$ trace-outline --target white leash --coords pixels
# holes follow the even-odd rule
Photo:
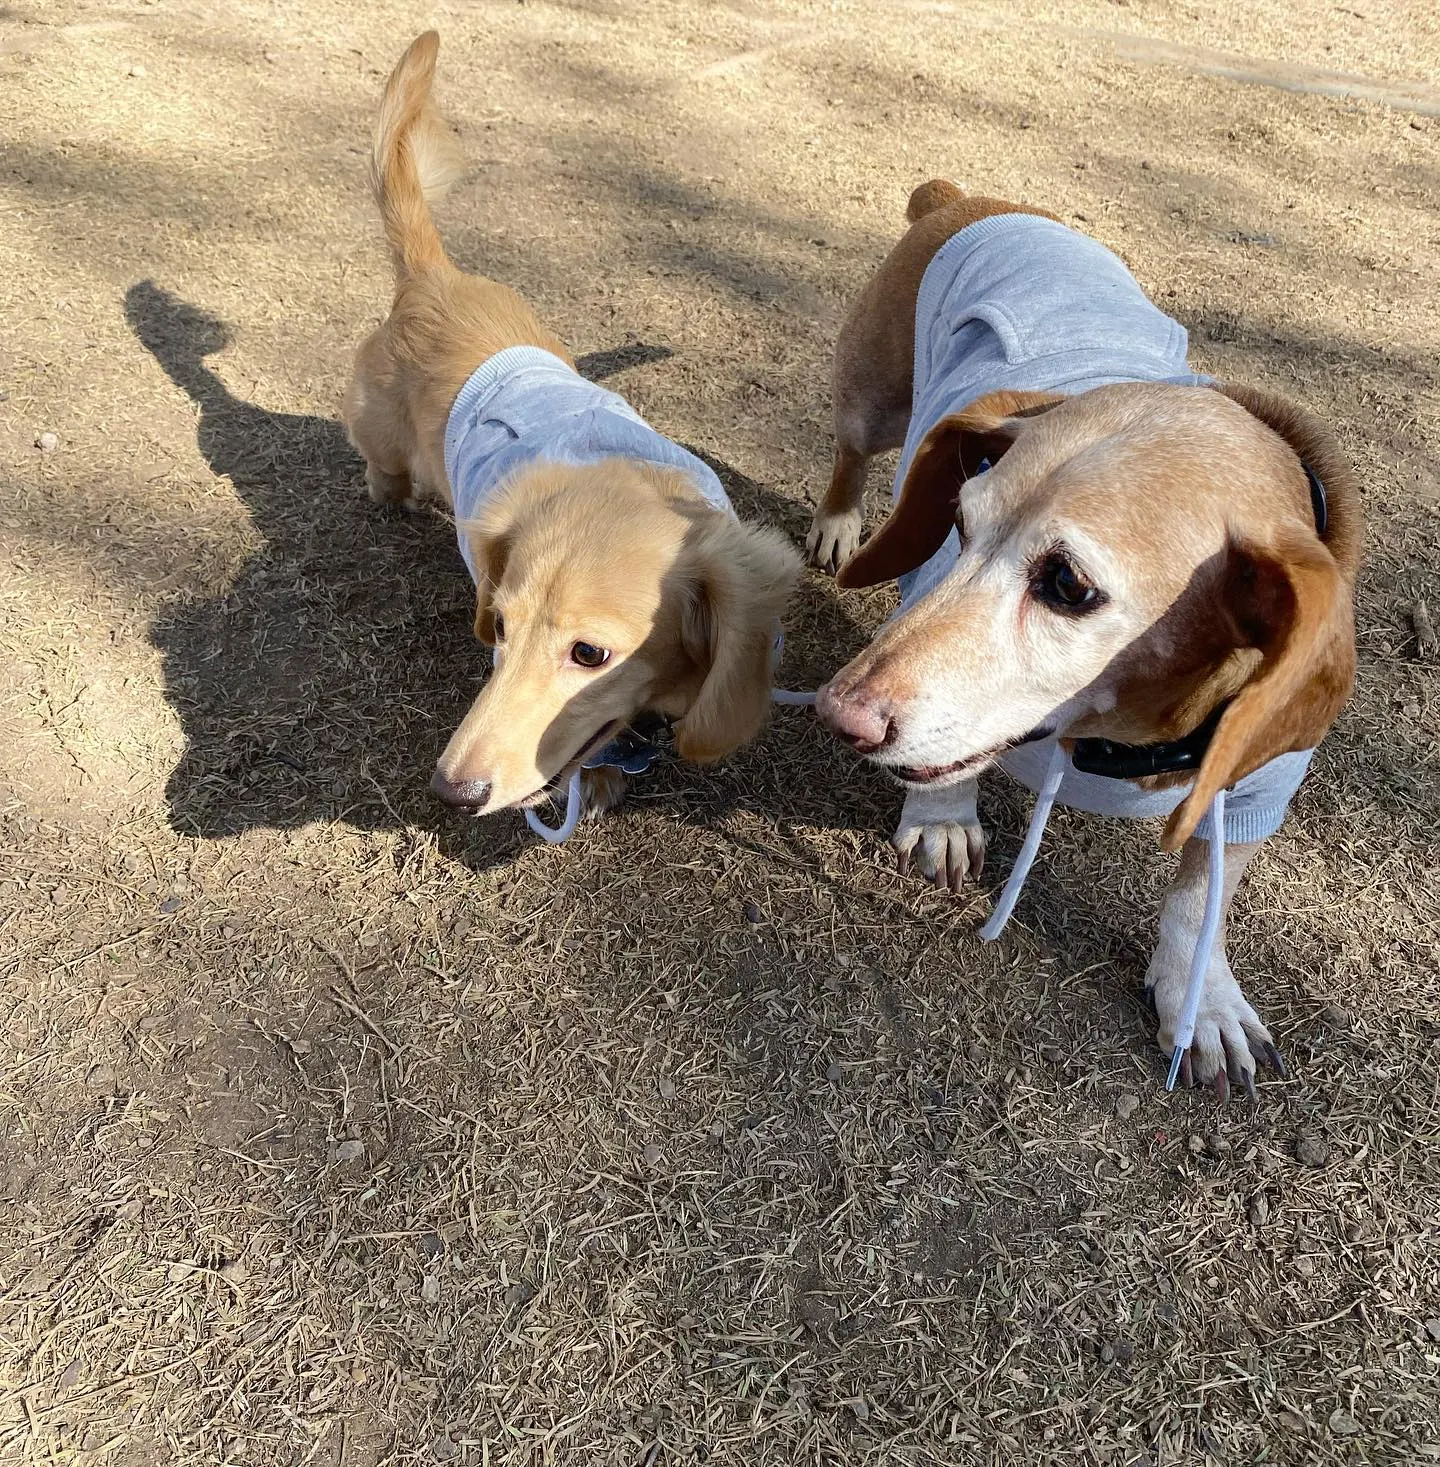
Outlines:
[[[1223,904],[1224,874],[1224,816],[1225,794],[1222,788],[1213,798],[1208,811],[1211,828],[1208,853],[1206,896],[1201,927],[1195,947],[1166,1084],[1167,1091],[1173,1091],[1185,1054],[1192,1045],[1206,976],[1217,938]],[[1037,854],[1062,780],[1067,761],[1063,748],[1057,740],[1040,788],[1022,846],[992,916],[978,932],[981,939],[988,942],[998,938],[1010,919]]]
[[[532,809],[527,807],[524,811],[525,819],[531,830],[549,844],[557,844],[566,840],[573,832],[580,818],[582,803],[582,768],[577,768],[569,780],[565,815],[560,825],[556,827],[547,826]]]
[[[1224,873],[1224,815],[1225,791],[1217,790],[1210,806],[1211,836],[1209,842],[1206,895],[1201,928],[1197,940],[1166,1084],[1167,1092],[1174,1089],[1184,1056],[1192,1044],[1206,975],[1218,932],[1223,903]]]
[[[1039,791],[1025,838],[996,908],[988,922],[980,929],[979,938],[988,942],[997,939],[1007,924],[1021,893],[1024,884],[1036,856],[1063,777],[1066,761],[1065,752],[1057,739]]]
[[[530,807],[523,810],[528,827],[548,844],[561,844],[574,832],[582,812],[582,773],[584,768],[597,766],[584,764],[573,772],[568,783],[564,816],[558,826],[549,826]],[[814,706],[816,693],[773,689],[771,696],[775,704],[789,706]],[[777,632],[773,662],[778,663],[783,647],[783,635]],[[494,668],[498,668],[502,659],[502,650],[497,645],[492,652]]]

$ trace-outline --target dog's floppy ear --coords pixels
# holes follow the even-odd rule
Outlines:
[[[1322,486],[1324,527],[1320,536],[1348,580],[1354,581],[1360,561],[1363,535],[1361,502],[1355,475],[1342,449],[1325,424],[1314,414],[1274,392],[1241,384],[1221,383],[1215,388],[1266,425],[1289,445],[1314,485]]]
[[[1353,685],[1356,664],[1351,580],[1318,536],[1287,526],[1274,542],[1263,546],[1243,541],[1231,542],[1221,592],[1224,613],[1233,621],[1236,644],[1260,649],[1260,666],[1223,713],[1189,794],[1169,819],[1161,842],[1166,850],[1176,850],[1189,838],[1218,790],[1225,788],[1282,754],[1316,747],[1342,708]]]
[[[938,550],[954,527],[962,484],[979,474],[983,463],[995,464],[1012,445],[1026,418],[1042,413],[1064,399],[1057,395],[1026,392],[996,392],[976,400],[961,412],[945,417],[929,431],[913,457],[898,500],[884,526],[841,567],[836,578],[840,588],[860,588],[889,581],[923,564]]]
[[[476,606],[474,618],[474,634],[478,640],[493,648],[497,642],[494,607],[494,595],[503,577],[509,554],[509,537],[503,531],[486,529],[475,525],[464,526],[476,574]]]
[[[686,652],[702,671],[704,680],[694,701],[676,729],[676,752],[686,760],[702,763],[722,758],[758,734],[770,713],[774,641],[784,607],[799,571],[799,558],[780,534],[725,518],[709,517],[707,524],[697,525],[691,559],[693,580],[681,612],[681,639]]]

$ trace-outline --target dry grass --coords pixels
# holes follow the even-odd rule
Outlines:
[[[1406,1463],[1440,1458],[1440,986],[1436,848],[1440,683],[1413,636],[1410,602],[1440,607],[1437,21],[1429,6],[1036,1],[988,11],[934,4],[497,3],[455,8],[26,1],[0,13],[0,458],[5,738],[0,743],[0,1461],[62,1464],[740,1463]],[[908,188],[933,172],[1048,203],[1123,251],[1215,371],[1287,388],[1334,418],[1363,473],[1371,528],[1358,697],[1240,899],[1234,962],[1293,1064],[1251,1107],[1162,1094],[1149,1017],[1136,997],[1164,869],[1150,832],[1061,816],[1009,937],[993,949],[973,937],[989,893],[952,903],[895,876],[884,845],[896,799],[795,712],[722,771],[657,773],[620,817],[550,851],[511,820],[458,824],[426,798],[427,769],[482,669],[466,632],[467,585],[443,524],[376,512],[332,418],[351,345],[384,304],[387,281],[360,165],[381,75],[413,32],[435,20],[446,38],[440,90],[477,164],[444,218],[458,258],[511,279],[660,426],[720,458],[742,505],[800,534],[828,463],[826,358],[842,305],[896,231]],[[794,618],[788,677],[813,682],[863,639],[887,604],[810,581]],[[1218,52],[1288,81],[1343,71],[1388,89],[1403,106],[1309,95],[1202,74]],[[1015,848],[1026,803],[997,779],[982,796],[1001,874]]]

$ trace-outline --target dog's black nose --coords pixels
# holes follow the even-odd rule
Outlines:
[[[482,808],[488,801],[491,786],[488,781],[475,779],[458,782],[451,781],[437,767],[430,782],[430,790],[448,805],[461,808],[476,809]]]

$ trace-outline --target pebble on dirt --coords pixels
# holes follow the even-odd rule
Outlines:
[[[1324,1139],[1310,1134],[1302,1134],[1296,1141],[1295,1154],[1298,1161],[1304,1165],[1317,1168],[1325,1166],[1330,1156],[1330,1146]]]
[[[1341,1408],[1337,1408],[1328,1419],[1329,1430],[1336,1436],[1351,1436],[1359,1434],[1361,1430],[1360,1425],[1350,1413]]]

